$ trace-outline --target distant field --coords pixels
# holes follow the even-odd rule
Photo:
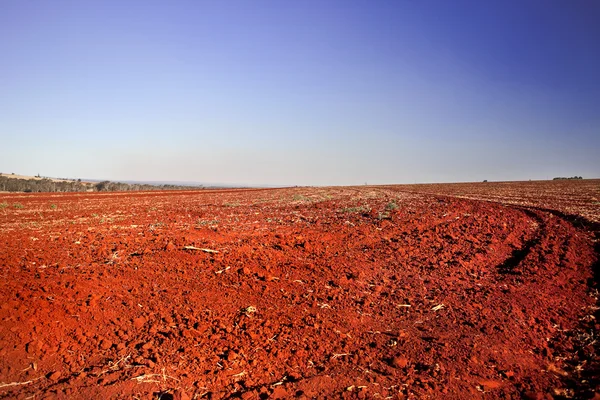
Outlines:
[[[218,399],[305,398],[502,398],[587,397],[599,392],[597,302],[593,270],[598,267],[597,234],[592,224],[599,221],[599,180],[573,181],[190,191],[34,194],[0,194],[0,398],[203,398]],[[575,216],[583,216],[590,224],[577,223]]]
[[[407,189],[422,193],[443,194],[464,198],[493,201],[505,204],[538,207],[553,209],[571,215],[578,215],[594,222],[600,222],[600,179],[588,179],[584,180],[565,180],[543,181],[467,183],[401,185]]]

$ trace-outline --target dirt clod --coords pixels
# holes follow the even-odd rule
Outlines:
[[[147,320],[143,317],[138,317],[133,320],[133,324],[136,329],[140,329],[141,328],[145,325],[146,321]]]
[[[409,362],[407,358],[401,356],[397,356],[393,358],[392,358],[390,363],[393,367],[400,368],[405,368],[408,364]]]
[[[191,399],[189,395],[183,390],[177,390],[173,395],[173,400],[189,400]]]
[[[60,371],[56,371],[47,375],[47,377],[49,380],[54,382],[59,380],[61,376],[61,372]]]

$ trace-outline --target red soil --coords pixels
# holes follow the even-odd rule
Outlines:
[[[212,398],[432,398],[591,397],[600,392],[594,311],[597,299],[592,272],[597,262],[594,232],[551,210],[553,201],[530,208],[427,194],[407,193],[413,186],[51,195],[2,195],[0,215],[0,398]]]

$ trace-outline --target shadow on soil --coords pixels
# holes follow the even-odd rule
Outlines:
[[[522,273],[516,270],[517,266],[524,260],[531,251],[533,247],[540,243],[540,238],[545,234],[545,224],[543,220],[536,212],[526,208],[519,208],[519,210],[523,212],[537,222],[540,226],[535,237],[525,242],[524,246],[514,250],[509,258],[508,258],[502,263],[496,266],[497,271],[501,274],[510,275],[518,275]]]
[[[499,273],[503,274],[518,275],[522,273],[515,270],[518,265],[524,260],[531,251],[531,249],[539,243],[539,239],[537,237],[526,242],[522,248],[516,249],[512,252],[512,255],[503,262],[496,267]]]

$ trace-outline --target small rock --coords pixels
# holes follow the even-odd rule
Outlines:
[[[514,375],[515,374],[514,371],[510,370],[508,370],[504,372],[504,375],[508,378],[512,378]]]
[[[533,392],[532,391],[524,393],[523,398],[529,400],[543,400],[552,399],[552,396],[539,392]]]
[[[254,399],[258,397],[256,392],[254,391],[245,391],[241,396],[241,397],[243,400],[247,400]]]
[[[408,359],[404,357],[399,356],[395,356],[397,357],[392,358],[391,363],[390,363],[393,367],[398,368],[405,368],[408,364]]]
[[[26,347],[26,352],[31,354],[36,346],[35,340],[31,342],[27,343],[25,347]]]
[[[61,375],[61,373],[60,371],[56,371],[51,373],[46,377],[51,381],[58,381]]]
[[[284,399],[289,397],[289,395],[285,388],[282,386],[277,386],[273,391],[271,395],[271,398],[276,399]]]
[[[484,381],[480,381],[480,383],[484,388],[486,390],[496,389],[502,386],[502,382],[491,380],[482,380]]]
[[[165,248],[165,250],[170,251],[172,251],[176,249],[176,247],[172,242],[168,242]]]
[[[100,345],[100,348],[104,350],[111,348],[113,344],[111,341],[107,340],[103,340]]]
[[[147,350],[151,349],[153,348],[153,344],[150,342],[145,343],[142,347],[142,349]]]
[[[179,389],[181,390],[177,390],[173,395],[173,400],[190,400],[190,398],[188,394],[183,390]]]
[[[133,320],[133,324],[136,329],[141,329],[139,328],[143,327],[146,322],[146,319],[143,317],[138,317]]]

